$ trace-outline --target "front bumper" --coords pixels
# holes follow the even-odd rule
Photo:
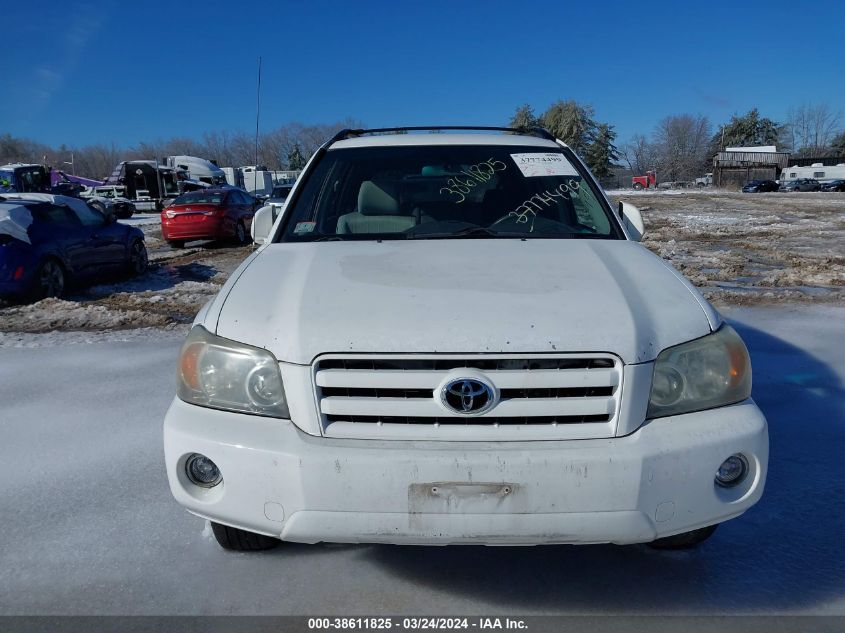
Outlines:
[[[224,524],[297,542],[368,542],[430,544],[636,543],[691,530],[737,517],[760,499],[766,477],[768,441],[766,420],[752,400],[722,408],[650,421],[629,436],[594,440],[507,442],[387,441],[326,439],[305,434],[289,421],[204,409],[175,399],[166,416],[164,428],[165,457],[171,491],[178,502],[197,515]],[[220,468],[224,482],[209,490],[192,485],[184,474],[185,459],[194,452],[209,456]],[[713,476],[722,461],[733,453],[743,453],[750,463],[750,475],[734,489],[716,487]]]

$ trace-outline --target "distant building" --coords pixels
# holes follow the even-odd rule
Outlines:
[[[713,164],[713,185],[718,187],[739,189],[751,180],[775,180],[779,178],[782,170],[787,167],[790,155],[788,152],[777,152],[775,146],[759,146],[757,147],[741,147],[729,148],[716,154]]]
[[[725,148],[725,152],[741,152],[764,153],[777,153],[776,146],[772,145],[768,145],[766,146],[758,146],[736,147],[729,147]]]

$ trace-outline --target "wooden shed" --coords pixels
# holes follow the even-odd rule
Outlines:
[[[759,179],[772,180],[778,179],[782,169],[787,167],[790,154],[786,152],[724,151],[719,153],[714,157],[713,186],[738,189],[751,180]]]

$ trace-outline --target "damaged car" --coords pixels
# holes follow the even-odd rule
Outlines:
[[[8,194],[0,194],[0,297],[8,299],[41,299],[49,297],[61,297],[71,283],[96,283],[118,273],[141,274],[147,270],[148,258],[143,232],[138,228],[117,223],[113,214],[104,215],[78,198],[47,194]]]

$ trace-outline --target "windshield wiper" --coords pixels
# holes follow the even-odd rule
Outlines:
[[[439,239],[462,238],[501,238],[499,237],[521,238],[530,237],[531,233],[515,232],[500,232],[492,230],[488,228],[475,226],[477,227],[468,227],[454,231],[448,232],[423,232],[407,234],[407,239]]]

